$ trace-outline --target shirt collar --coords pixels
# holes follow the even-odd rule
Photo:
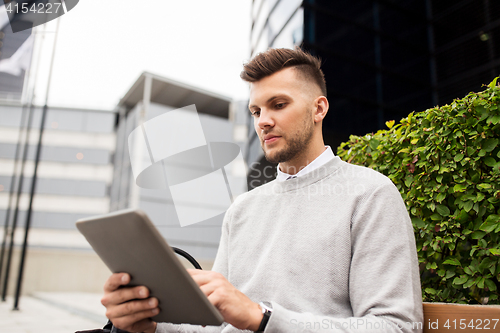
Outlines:
[[[317,158],[307,165],[296,174],[294,175],[290,175],[281,171],[278,164],[277,169],[277,180],[280,181],[286,181],[286,180],[299,177],[317,169],[331,160],[335,157],[335,156],[330,146],[325,146],[325,151],[317,157]]]

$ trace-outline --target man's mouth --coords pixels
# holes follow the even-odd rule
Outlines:
[[[268,134],[263,137],[264,144],[270,144],[276,141],[281,138],[281,136],[271,135],[273,134]]]

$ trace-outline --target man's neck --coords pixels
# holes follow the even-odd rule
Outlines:
[[[285,173],[290,175],[294,175],[304,168],[322,154],[326,150],[325,146],[323,142],[321,142],[321,145],[316,145],[305,151],[289,161],[279,163],[279,167],[281,171]]]

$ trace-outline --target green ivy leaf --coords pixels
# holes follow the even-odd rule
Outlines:
[[[497,289],[497,288],[494,282],[489,279],[485,279],[484,281],[486,285],[490,291],[496,291]]]
[[[446,193],[442,192],[438,194],[436,198],[437,203],[438,202],[442,202],[446,197]]]
[[[484,162],[487,166],[492,167],[494,167],[496,163],[496,160],[492,157],[486,157],[484,160]]]
[[[464,205],[464,209],[467,213],[468,212],[472,209],[474,202],[472,201],[467,201]]]
[[[456,162],[458,162],[462,160],[464,156],[464,155],[460,153],[460,154],[455,155],[454,160]]]
[[[458,259],[454,258],[450,258],[446,260],[442,263],[444,264],[448,264],[451,265],[460,266],[460,263]]]
[[[425,288],[425,292],[431,294],[435,295],[436,294],[436,290],[432,288]]]
[[[464,275],[460,276],[462,277],[457,277],[453,280],[453,284],[457,285],[461,285],[465,283],[468,279],[468,276]]]
[[[435,213],[430,216],[431,220],[436,221],[441,220],[441,218],[442,218],[440,214],[436,213]]]
[[[448,270],[447,269],[445,278],[448,279],[456,275],[456,273],[457,272]]]
[[[500,249],[489,249],[489,252],[494,255],[499,255],[500,257]]]
[[[474,239],[482,239],[486,234],[486,232],[477,230],[475,231],[471,234],[471,238]]]
[[[483,149],[487,152],[489,152],[493,151],[498,144],[499,140],[495,138],[491,138],[485,140],[482,145],[482,149]]]
[[[484,289],[484,285],[485,279],[486,278],[483,277],[479,278],[479,279],[477,283],[477,287],[481,289]]]
[[[487,123],[490,123],[496,125],[499,121],[500,123],[500,115],[493,115],[488,118]]]
[[[467,185],[465,184],[456,184],[453,189],[454,192],[463,192],[467,189]]]
[[[426,226],[425,222],[418,218],[411,218],[412,222],[413,225],[419,228],[424,228]]]
[[[487,232],[488,233],[494,231],[497,226],[497,224],[493,222],[484,222],[479,228],[479,230],[482,230]]]
[[[373,139],[371,141],[370,139],[369,145],[372,150],[377,150],[378,145],[379,147],[380,142],[379,140]]]
[[[443,205],[437,205],[436,208],[437,211],[440,215],[445,217],[450,215],[450,211],[448,207]]]
[[[414,179],[413,176],[410,176],[406,178],[405,180],[405,184],[407,187],[411,187],[410,186],[412,183]]]
[[[490,214],[492,215],[489,215],[485,221],[486,222],[496,223],[500,222],[500,216],[495,214]]]
[[[498,77],[497,77],[495,78],[494,78],[492,82],[489,82],[491,83],[487,86],[490,88],[494,88],[496,86]]]
[[[467,282],[464,284],[463,285],[464,290],[466,288],[472,287],[470,286],[474,285],[476,279],[472,277],[470,278],[469,278]]]

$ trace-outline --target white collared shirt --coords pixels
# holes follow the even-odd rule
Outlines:
[[[281,171],[278,163],[277,170],[277,178],[276,176],[277,181],[286,181],[286,180],[299,177],[317,169],[331,160],[335,157],[335,156],[330,146],[325,146],[325,151],[321,154],[314,160],[294,175],[290,175]]]

